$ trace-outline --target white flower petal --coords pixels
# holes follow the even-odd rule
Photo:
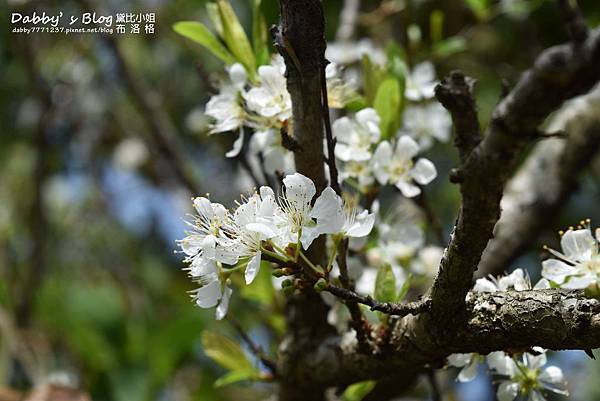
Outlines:
[[[221,285],[218,280],[214,280],[196,290],[195,296],[197,305],[202,308],[210,308],[216,306],[218,302],[221,297]]]
[[[495,283],[485,278],[479,278],[481,279],[477,279],[473,288],[474,293],[475,292],[494,292],[498,291],[498,288]]]
[[[232,292],[232,289],[228,287],[225,287],[223,294],[215,313],[216,320],[221,320],[225,317],[227,313]]]
[[[316,188],[312,180],[299,173],[286,176],[283,180],[285,188],[286,199],[297,207],[301,208],[305,205],[310,203],[316,192]]]
[[[409,198],[414,197],[420,194],[421,193],[421,189],[417,186],[408,182],[404,181],[400,181],[395,184],[396,186],[401,192],[405,197]]]
[[[519,383],[514,383],[510,381],[502,381],[499,386],[497,391],[497,395],[498,401],[511,401],[515,399],[519,391]]]
[[[232,158],[238,156],[243,146],[244,140],[244,134],[243,129],[240,129],[238,138],[234,141],[232,149],[224,155],[228,158]]]
[[[437,171],[434,164],[428,159],[420,158],[416,163],[412,170],[411,169],[410,174],[415,181],[420,184],[423,185],[429,184],[437,175]]]
[[[319,232],[325,234],[333,234],[341,232],[345,221],[345,216],[343,210],[343,204],[342,200],[331,187],[327,187],[322,192],[315,202],[312,210],[310,216],[316,219]]]
[[[470,361],[470,363],[463,368],[460,372],[457,379],[461,382],[468,382],[473,380],[477,376],[478,368],[478,356],[474,355]]]
[[[390,164],[393,153],[391,145],[388,141],[382,141],[377,147],[373,156],[372,162],[373,164],[373,171],[376,178],[378,182],[382,185],[388,184],[389,176],[386,167]]]
[[[471,360],[473,355],[472,353],[455,353],[457,354],[452,354],[447,357],[447,360],[450,365],[456,367],[463,367],[470,363]]]
[[[539,380],[543,381],[543,382],[555,385],[559,384],[562,385],[566,382],[562,371],[559,367],[555,366],[549,366],[544,369],[539,376]]]
[[[374,225],[375,219],[375,214],[371,213],[370,215],[366,210],[358,216],[355,224],[346,231],[346,236],[351,237],[364,237],[368,235],[371,231]],[[365,217],[361,217],[362,214]]]
[[[259,250],[249,261],[245,271],[245,281],[247,285],[251,284],[254,280],[259,271],[262,254]]]
[[[404,135],[399,138],[394,155],[394,156],[403,160],[410,160],[419,153],[419,146],[409,135]]]
[[[542,276],[547,279],[559,283],[565,282],[566,277],[573,275],[577,273],[577,269],[574,267],[569,265],[562,261],[555,259],[548,259],[542,262]]]
[[[561,239],[561,246],[563,251],[568,258],[578,261],[585,261],[590,260],[594,251],[597,246],[596,242],[589,229],[583,229],[579,230],[569,230],[565,232]]]

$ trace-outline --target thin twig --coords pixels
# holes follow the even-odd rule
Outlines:
[[[321,95],[323,119],[327,144],[327,148],[328,154],[327,159],[327,163],[329,167],[330,182],[330,186],[334,189],[337,194],[341,196],[341,190],[338,179],[338,172],[335,160],[335,150],[336,140],[334,137],[333,139],[330,117],[328,102],[328,97],[326,77],[325,66],[326,68],[327,61],[323,59],[323,64],[321,70],[321,89],[322,97]]]
[[[251,351],[269,370],[273,375],[276,375],[277,365],[274,361],[267,357],[261,346],[255,343],[244,330],[239,321],[229,314],[226,319],[232,326],[240,336],[247,345]]]
[[[394,316],[405,316],[410,314],[415,315],[429,310],[431,302],[429,298],[424,299],[403,304],[384,302],[380,302],[375,300],[369,296],[362,296],[350,290],[332,285],[327,285],[324,290],[325,291],[329,292],[339,298],[369,306],[372,311],[377,311]]]

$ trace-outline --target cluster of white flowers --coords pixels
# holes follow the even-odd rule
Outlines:
[[[342,180],[354,179],[361,188],[367,187],[377,181],[380,185],[393,184],[407,197],[417,196],[422,190],[413,182],[423,185],[430,183],[436,176],[437,172],[432,162],[422,157],[415,162],[412,161],[419,152],[419,145],[408,135],[400,136],[397,141],[380,140],[380,120],[375,110],[371,108],[365,108],[358,112],[353,118],[343,117],[335,121],[332,126],[332,132],[337,141],[335,152],[336,156],[341,162],[341,176]]]
[[[600,236],[600,229],[596,229],[595,238],[592,232],[589,220],[581,222],[581,226],[576,230],[572,228],[563,233],[560,241],[562,253],[553,249],[547,248],[556,258],[552,258],[542,262],[542,276],[549,280],[559,287],[570,289],[581,289],[586,288],[592,285],[598,285],[600,277],[600,254],[599,250]]]
[[[371,232],[375,218],[374,214],[350,207],[328,186],[311,205],[316,192],[314,183],[303,175],[297,173],[284,177],[284,193],[278,197],[270,187],[262,186],[258,192],[245,199],[232,211],[204,197],[195,198],[193,202],[197,214],[192,222],[188,222],[191,229],[186,237],[177,242],[186,256],[190,275],[202,285],[192,293],[198,306],[205,308],[217,306],[216,317],[221,320],[226,314],[232,290],[228,285],[229,277],[236,269],[244,269],[246,285],[252,283],[258,273],[261,261],[265,255],[284,262],[302,255],[302,248],[306,250],[319,235],[330,234],[339,237],[365,237]],[[288,250],[291,246],[293,250],[291,255]]]
[[[409,135],[418,142],[422,149],[426,149],[432,146],[434,139],[442,142],[446,142],[450,139],[451,119],[449,114],[439,103],[430,101],[434,96],[434,89],[437,83],[435,75],[435,69],[432,63],[426,61],[416,65],[412,71],[407,74],[405,81],[405,97],[410,103],[404,110],[402,122],[403,126],[400,129],[398,135]]]
[[[567,384],[561,369],[556,366],[546,366],[547,361],[546,350],[535,346],[532,353],[524,353],[519,356],[510,356],[500,351],[490,353],[485,359],[490,372],[498,378],[497,396],[499,401],[512,401],[519,396],[530,401],[545,401],[545,392],[550,392],[563,395],[568,395]],[[459,374],[458,380],[462,382],[473,380],[476,376],[479,364],[484,361],[483,357],[477,354],[453,354],[448,359],[449,365],[463,368]]]
[[[232,149],[225,156],[234,157],[240,153],[244,142],[243,126],[251,128],[255,131],[250,140],[250,153],[255,154],[262,152],[268,173],[291,170],[289,155],[281,145],[279,130],[292,125],[291,98],[286,86],[285,65],[281,56],[275,55],[270,65],[263,65],[258,68],[258,80],[254,82],[250,80],[244,67],[239,62],[228,67],[228,79],[220,83],[220,93],[211,97],[205,108],[205,114],[213,119],[210,129],[210,134],[236,131],[240,134]],[[353,87],[341,80],[335,64],[329,64],[326,71],[330,108],[342,108],[354,95]]]

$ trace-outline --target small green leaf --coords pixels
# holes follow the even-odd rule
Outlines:
[[[468,6],[478,19],[483,20],[489,16],[490,0],[466,0],[466,5]]]
[[[433,48],[433,53],[438,57],[447,57],[460,52],[467,50],[468,46],[467,42],[463,37],[457,36],[453,36],[435,44]]]
[[[217,57],[229,65],[235,63],[235,59],[232,55],[206,27],[206,26],[201,23],[192,21],[182,21],[174,24],[173,27],[174,31],[183,36],[205,47]]]
[[[378,65],[373,63],[370,59],[368,55],[364,55],[361,61],[361,65],[363,74],[364,88],[367,106],[373,105],[373,101],[375,97],[376,92],[382,81],[385,79],[386,73],[385,69]]]
[[[389,264],[386,264],[379,268],[376,276],[375,289],[374,296],[377,301],[384,302],[394,302],[396,298],[396,280],[392,268]]]
[[[232,371],[222,376],[214,382],[214,387],[222,387],[242,381],[249,380],[255,380],[259,378],[259,373],[254,368],[250,370],[240,370]]]
[[[216,3],[208,2],[206,6],[207,15],[213,27],[219,36],[223,38],[223,25],[221,21],[221,17],[219,12],[219,8]]]
[[[412,277],[413,277],[411,273],[409,273],[408,277],[402,285],[396,298],[396,302],[401,302],[405,297],[410,289],[411,285]]]
[[[375,387],[376,382],[371,380],[369,381],[364,381],[355,383],[347,387],[342,396],[343,401],[360,401]]]
[[[223,38],[229,49],[240,63],[244,66],[251,77],[256,76],[256,60],[251,45],[245,32],[230,3],[226,0],[218,0],[217,3],[223,27]]]
[[[218,333],[208,331],[204,331],[202,335],[202,343],[205,354],[212,359],[218,364],[224,368],[232,371],[249,370],[253,370],[254,366],[243,351],[240,345],[231,339]]]
[[[380,125],[382,139],[390,139],[394,134],[400,119],[401,93],[401,86],[399,81],[393,77],[388,77],[382,82],[377,90],[373,104],[374,109],[376,110],[381,120]]]
[[[261,4],[261,0],[252,0],[252,11],[253,17],[252,32],[254,52],[255,52],[257,65],[269,64],[269,54],[266,23],[260,8]]]

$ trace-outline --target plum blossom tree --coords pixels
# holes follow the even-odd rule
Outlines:
[[[518,268],[508,275],[472,280],[500,217],[503,191],[529,144],[545,136],[539,129],[545,118],[568,99],[587,92],[600,80],[600,31],[588,32],[576,8],[564,1],[572,42],[546,49],[499,102],[485,131],[481,129],[473,94],[474,80],[456,71],[438,83],[433,65],[426,60],[412,69],[400,68],[392,56],[374,94],[346,80],[342,71],[325,60],[324,17],[320,0],[281,0],[280,24],[271,30],[278,55],[266,57],[250,47],[235,47],[248,41],[236,18],[222,22],[222,36],[238,36],[237,41],[225,40],[230,49],[217,48],[204,36],[199,40],[188,22],[175,29],[205,45],[226,58],[239,58],[228,66],[228,77],[207,105],[207,114],[213,118],[212,133],[241,132],[228,158],[244,152],[261,168],[262,185],[230,209],[203,197],[193,199],[196,212],[186,237],[179,242],[191,277],[201,286],[191,294],[200,308],[217,307],[216,319],[225,318],[233,288],[251,285],[262,269],[269,269],[286,297],[286,329],[275,362],[257,352],[268,372],[232,372],[231,381],[261,378],[278,381],[280,401],[325,400],[328,388],[355,390],[361,382],[369,389],[359,398],[389,400],[402,393],[423,372],[448,366],[461,367],[458,381],[472,380],[483,362],[497,379],[497,396],[500,401],[521,398],[542,401],[549,392],[568,395],[562,369],[546,365],[546,350],[589,349],[600,347],[599,258],[599,232],[593,233],[589,221],[562,233],[561,252],[549,249],[552,256],[542,263],[542,279],[533,286],[527,273]],[[448,178],[460,187],[462,202],[450,240],[441,247],[426,242],[419,224],[409,218],[386,218],[377,197],[382,190],[397,190],[405,202],[418,196],[438,175],[433,162],[418,155],[435,141],[447,141],[450,121],[460,161]],[[414,103],[401,112],[398,90],[403,98]],[[367,63],[363,74],[373,74],[374,63]],[[250,135],[249,144],[244,142],[244,131]],[[434,97],[442,104],[428,103]]]

